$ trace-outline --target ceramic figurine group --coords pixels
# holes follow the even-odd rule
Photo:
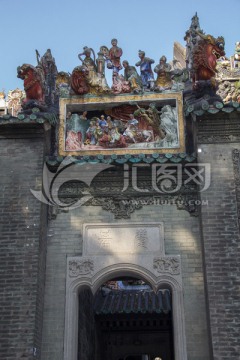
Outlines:
[[[122,121],[118,120],[112,120],[110,116],[105,117],[104,113],[99,117],[95,116],[90,119],[87,118],[87,112],[85,112],[81,115],[69,113],[67,117],[67,129],[66,146],[66,150],[77,151],[88,147],[92,148],[96,147],[109,148],[118,147],[123,148],[127,146],[127,136],[124,132],[124,125]]]
[[[184,72],[174,65],[167,64],[167,59],[164,55],[160,59],[159,64],[152,69],[152,65],[156,62],[145,55],[145,52],[141,50],[138,51],[139,61],[133,66],[125,59],[121,64],[121,57],[123,53],[122,49],[118,45],[117,39],[112,39],[111,43],[112,47],[109,49],[105,46],[101,46],[97,59],[93,48],[84,47],[82,53],[78,55],[82,65],[75,68],[72,73],[71,78],[71,87],[75,94],[99,94],[110,93],[114,94],[131,93],[141,93],[145,91],[156,91],[160,92],[166,90],[170,90],[174,83],[178,82],[176,75],[179,75],[179,71]],[[109,89],[105,76],[105,67],[112,70],[112,85]],[[139,67],[140,73],[139,75],[135,67]],[[154,79],[154,71],[157,75],[157,80]],[[123,74],[119,73],[123,68]]]
[[[26,93],[25,103],[32,102],[34,107],[37,104],[44,104],[51,107],[57,106],[58,96],[81,95],[86,94],[100,96],[106,94],[119,94],[130,93],[141,94],[147,91],[163,92],[168,91],[196,90],[200,87],[208,90],[207,94],[211,96],[212,87],[216,92],[215,78],[217,73],[216,68],[219,60],[225,56],[224,47],[224,38],[220,37],[214,38],[211,34],[206,35],[200,28],[197,13],[192,19],[191,25],[185,34],[186,48],[186,66],[184,69],[181,62],[175,59],[169,64],[165,55],[161,56],[158,64],[154,66],[155,61],[146,55],[142,49],[138,51],[139,59],[133,67],[127,60],[120,61],[123,54],[122,49],[118,46],[118,42],[115,38],[111,40],[111,47],[101,46],[97,56],[92,48],[85,46],[82,52],[77,56],[82,63],[75,67],[71,74],[64,72],[58,72],[55,61],[49,48],[41,59],[37,51],[37,57],[38,65],[35,67],[28,64],[24,64],[18,68],[18,77],[24,80],[24,89]],[[112,84],[110,88],[107,82],[105,75],[106,68],[112,70]],[[237,43],[234,64],[239,67],[240,49],[239,43]]]
[[[65,145],[66,151],[72,151],[115,148],[140,148],[147,143],[148,147],[163,146],[167,147],[176,145],[178,142],[178,132],[176,107],[172,107],[168,105],[163,106],[160,112],[153,102],[147,107],[142,108],[137,104],[133,107],[136,111],[128,114],[127,119],[118,119],[110,116],[103,112],[98,116],[93,116],[85,111],[80,115],[76,113],[72,113],[68,112],[66,120],[66,138]],[[123,107],[123,111],[128,109]]]

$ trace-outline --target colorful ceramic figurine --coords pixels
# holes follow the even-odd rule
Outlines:
[[[107,66],[108,68],[113,70],[113,73],[118,73],[122,68],[122,67],[120,59],[123,53],[121,48],[117,46],[118,42],[115,38],[111,40],[112,47],[110,49],[107,58]]]
[[[86,46],[85,46],[82,53],[77,55],[79,59],[82,63],[82,65],[87,67],[89,72],[89,77],[94,77],[97,71],[95,53],[93,49]],[[91,54],[93,54],[93,57],[94,59],[91,58]],[[83,54],[85,56],[83,60],[82,58]]]
[[[224,47],[225,43],[223,37],[214,38],[213,36],[209,35],[205,35],[199,32],[197,32],[201,39],[198,43],[194,50],[193,57],[194,81],[203,80],[209,80],[215,77],[217,63],[217,59],[218,59],[225,55]]]
[[[69,151],[76,151],[81,150],[82,146],[82,135],[81,131],[80,118],[78,114],[71,114],[71,112],[70,111],[67,115],[67,127],[66,146],[66,150]]]
[[[138,53],[140,60],[135,65],[140,67],[141,78],[142,80],[143,86],[145,90],[153,90],[154,88],[154,77],[153,72],[151,66],[155,61],[154,60],[147,57],[145,57],[145,52],[141,50],[140,49]]]
[[[90,94],[98,94],[111,92],[107,84],[104,74],[104,63],[100,57],[98,57],[98,61],[96,65],[95,53],[93,49],[85,46],[82,53],[78,55],[79,58],[82,63],[82,67],[78,69],[79,71],[75,68],[73,72],[72,77],[74,76],[74,81],[75,82],[71,81],[71,85],[78,84],[78,75],[83,83],[85,79],[85,84],[81,84],[81,94],[86,93],[86,88]],[[75,92],[80,94],[77,87],[72,87]],[[94,54],[92,59],[91,54]],[[83,54],[86,57],[82,58]],[[85,89],[83,93],[82,89]]]
[[[186,33],[184,40],[185,39],[187,43],[186,50],[186,60],[187,70],[189,71],[189,75],[194,85],[194,87],[198,86],[197,82],[205,83],[206,85],[207,82],[212,83],[212,87],[215,88],[215,76],[216,72],[217,60],[225,55],[224,48],[225,43],[223,37],[214,38],[213,36],[209,35],[205,35],[203,31],[200,29],[199,20],[197,14],[193,18],[189,29]]]
[[[130,66],[128,61],[126,60],[124,60],[122,64],[123,64],[124,70],[124,79],[129,82],[131,89],[131,91],[135,93],[139,93],[142,92],[142,88],[143,86],[141,78],[138,74],[135,67],[134,66]]]
[[[43,103],[45,99],[44,94],[44,74],[41,68],[38,68],[33,66],[29,64],[23,64],[22,66],[17,68],[18,78],[20,78],[25,81],[24,82],[24,89],[26,93],[26,98],[24,99],[24,103],[26,103],[30,100],[35,100],[41,103]]]
[[[166,56],[162,56],[159,61],[159,64],[154,68],[154,72],[157,73],[157,78],[155,84],[155,90],[160,91],[166,90],[171,88],[172,84],[171,75],[171,69],[172,71],[171,65],[167,63],[167,59]]]
[[[235,45],[234,63],[234,67],[235,67],[239,68],[240,66],[240,42],[236,42]]]
[[[111,89],[113,93],[113,94],[130,93],[131,91],[130,85],[128,81],[126,81],[122,74],[118,74],[117,72],[113,72],[113,76],[112,79],[113,83]]]

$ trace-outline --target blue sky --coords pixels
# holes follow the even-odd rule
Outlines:
[[[0,90],[12,90],[18,87],[23,89],[23,81],[16,77],[16,67],[25,63],[36,66],[35,48],[42,56],[49,47],[55,59],[58,71],[72,72],[73,68],[80,64],[78,56],[84,46],[92,47],[97,55],[101,44],[111,48],[111,38],[118,38],[118,44],[123,50],[122,60],[128,60],[131,66],[138,62],[138,49],[142,50],[157,63],[162,55],[166,55],[169,62],[173,57],[173,44],[175,40],[185,46],[184,35],[190,25],[192,16],[197,12],[199,17],[201,27],[206,34],[210,34],[216,37],[222,35],[225,39],[225,46],[226,56],[234,54],[235,42],[240,40],[239,20],[240,12],[240,0],[168,0],[124,0],[120,1],[98,0],[70,0],[66,1],[60,0],[0,0],[1,28],[0,83]],[[111,78],[111,70],[106,70],[108,74],[107,79]]]

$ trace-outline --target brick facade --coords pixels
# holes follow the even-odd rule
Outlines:
[[[124,220],[115,218],[112,212],[105,210],[100,206],[82,206],[70,211],[60,211],[55,219],[47,221],[47,208],[31,194],[30,189],[41,190],[44,156],[49,150],[46,146],[48,137],[41,125],[26,124],[21,126],[5,125],[0,142],[0,161],[2,172],[0,179],[1,193],[1,208],[0,295],[1,318],[0,327],[1,334],[0,347],[0,357],[5,360],[26,359],[63,360],[65,321],[66,273],[67,257],[82,255],[83,223],[116,223]],[[231,129],[231,125],[237,126],[237,116],[222,115],[218,122],[215,116],[215,133],[212,120],[207,118],[202,120],[197,129],[198,145],[201,150],[198,155],[199,163],[211,163],[211,183],[209,189],[199,194],[204,203],[199,217],[192,216],[188,211],[177,209],[176,205],[151,204],[134,211],[129,219],[124,219],[125,223],[150,221],[164,223],[165,247],[166,255],[180,255],[182,263],[185,321],[188,360],[237,360],[239,356],[239,263],[239,202],[240,196],[238,163],[237,156],[240,146],[236,140],[237,132]],[[232,131],[231,138],[225,136]],[[87,344],[91,340],[85,338]]]
[[[132,214],[131,219],[126,222],[143,222],[150,218],[152,222],[164,221],[165,243],[166,254],[180,254],[182,259],[185,315],[187,344],[188,358],[194,360],[202,360],[210,359],[209,354],[207,333],[205,299],[204,291],[203,274],[201,252],[201,241],[199,225],[199,218],[190,216],[186,211],[177,210],[175,205],[157,205],[153,206],[146,206]],[[102,222],[114,223],[123,221],[114,219],[114,215],[101,209],[101,207],[83,206],[67,213],[63,212],[58,215],[56,220],[51,221],[48,232],[48,244],[46,278],[45,308],[44,315],[42,355],[44,360],[63,360],[64,323],[65,299],[66,264],[67,256],[77,256],[82,254],[82,227],[83,223]]]
[[[201,125],[200,131],[202,135],[206,129],[211,127],[212,133],[205,131],[204,144],[199,142],[198,146],[202,149],[199,155],[199,162],[209,163],[211,166],[211,184],[208,190],[201,193],[201,200],[208,200],[208,206],[202,206],[203,258],[204,256],[206,286],[208,297],[209,319],[210,323],[213,360],[235,360],[239,359],[240,347],[238,336],[240,329],[239,304],[240,272],[239,258],[240,254],[239,241],[239,229],[237,193],[240,184],[236,182],[236,172],[239,173],[239,163],[238,169],[234,169],[233,158],[233,153],[234,149],[240,149],[239,143],[230,142],[226,143],[226,139],[223,138],[223,134],[227,135],[232,124],[236,122],[236,117],[223,116],[219,119],[215,118],[213,123],[210,118],[204,119],[205,124]],[[236,130],[232,136],[239,136]],[[211,133],[215,135],[209,139]],[[219,136],[219,128],[221,132]]]
[[[0,207],[1,211],[0,224],[1,231],[0,252],[0,279],[1,283],[0,290],[0,306],[1,310],[0,325],[0,359],[9,360],[40,358],[41,331],[42,327],[43,295],[45,271],[45,260],[46,248],[45,243],[46,211],[40,202],[31,194],[30,189],[41,189],[44,148],[44,130],[40,127],[28,125],[20,127],[5,127],[0,142],[0,157],[1,175],[0,180],[1,196]]]

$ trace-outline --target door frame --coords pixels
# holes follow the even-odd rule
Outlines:
[[[186,340],[185,331],[185,324],[182,283],[181,270],[176,274],[172,274],[162,273],[155,269],[153,265],[154,261],[154,256],[148,255],[144,257],[132,257],[129,262],[122,262],[120,258],[118,263],[115,256],[110,256],[106,257],[105,255],[96,257],[72,257],[67,259],[66,299],[65,308],[64,354],[64,360],[77,360],[78,346],[78,319],[79,305],[78,296],[80,289],[87,288],[91,290],[94,296],[102,284],[114,278],[119,278],[128,276],[131,277],[140,278],[151,285],[152,289],[155,291],[168,288],[171,292],[172,296],[172,312],[173,330],[174,360],[187,360]],[[72,264],[81,264],[81,271],[72,271],[77,267]],[[106,264],[105,268],[102,264]]]

